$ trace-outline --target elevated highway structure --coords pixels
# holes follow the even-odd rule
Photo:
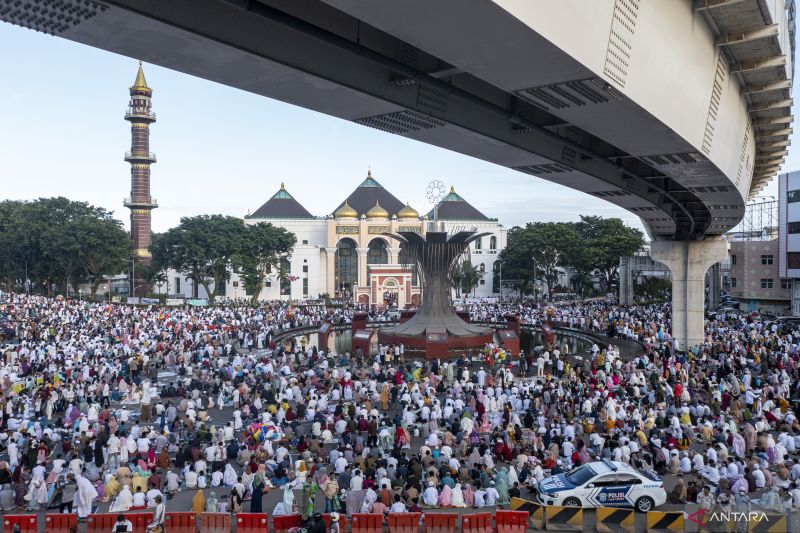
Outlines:
[[[567,186],[614,203],[640,216],[655,243],[654,256],[675,271],[674,333],[686,346],[702,341],[703,293],[695,294],[696,280],[726,252],[720,236],[742,218],[746,201],[765,187],[784,161],[792,128],[791,102],[794,50],[794,1],[785,0],[402,0],[0,0],[0,20],[115,52],[465,154]]]

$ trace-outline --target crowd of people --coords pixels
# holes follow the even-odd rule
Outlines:
[[[106,502],[113,513],[154,507],[157,516],[167,510],[292,513],[388,513],[440,508],[502,507],[513,497],[531,498],[542,478],[604,457],[654,471],[671,480],[669,503],[695,502],[708,509],[753,501],[769,509],[800,508],[800,424],[796,417],[800,334],[795,328],[746,313],[710,314],[704,343],[684,353],[671,337],[669,305],[621,307],[608,299],[551,305],[474,304],[466,307],[474,321],[499,322],[511,312],[525,324],[554,323],[606,337],[606,342],[578,355],[558,343],[528,354],[495,362],[464,353],[447,362],[392,357],[401,347],[384,347],[371,354],[332,351],[295,338],[275,343],[277,335],[325,321],[348,324],[353,310],[275,302],[256,307],[140,307],[3,293],[0,297],[0,511],[57,509],[85,517]],[[639,350],[621,351],[617,337],[639,341]],[[266,510],[264,500],[269,492],[278,493],[276,506]],[[173,506],[187,490],[192,496],[185,509]],[[377,311],[372,320],[386,320]]]

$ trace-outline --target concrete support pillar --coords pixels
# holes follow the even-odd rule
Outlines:
[[[687,350],[704,342],[705,278],[706,271],[713,265],[723,260],[727,254],[727,242],[721,238],[709,238],[701,241],[655,241],[651,243],[651,258],[667,266],[672,274],[672,336],[677,339],[681,349]]]
[[[630,257],[624,256],[620,258],[620,265],[618,270],[619,274],[619,301],[620,305],[629,306],[633,305],[634,295],[633,278],[633,274],[631,262],[632,258]]]
[[[708,284],[709,288],[708,299],[708,304],[711,309],[718,307],[720,303],[720,292],[722,287],[721,268],[719,263],[715,263],[708,271]]]

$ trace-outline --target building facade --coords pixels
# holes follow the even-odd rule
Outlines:
[[[730,243],[729,260],[730,258],[729,293],[740,301],[740,309],[782,315],[788,312],[790,305],[792,281],[779,273],[779,243],[777,239],[763,240],[735,241]]]
[[[790,285],[791,312],[792,316],[800,316],[800,170],[779,175],[778,222],[778,256],[779,272],[781,277],[791,280]]]
[[[246,224],[268,223],[284,228],[296,236],[296,244],[291,256],[278,272],[270,275],[259,296],[261,300],[289,299],[293,300],[318,299],[324,295],[350,299],[365,305],[414,305],[419,301],[421,290],[415,269],[399,242],[385,235],[402,231],[423,232],[433,217],[433,210],[424,216],[396,197],[379,183],[369,170],[366,178],[327,215],[314,216],[282,185],[265,203],[244,219]],[[490,297],[500,290],[493,286],[492,272],[497,256],[505,247],[507,230],[497,220],[486,216],[457,193],[454,186],[436,207],[438,219],[446,231],[470,230],[490,234],[473,243],[465,256],[481,273],[478,284],[469,295],[477,298]],[[204,299],[205,291],[177,273],[170,272],[166,293]],[[219,297],[232,299],[248,297],[234,273]]]

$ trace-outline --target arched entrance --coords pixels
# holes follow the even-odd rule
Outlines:
[[[400,286],[398,282],[395,278],[389,278],[383,281],[381,294],[384,305],[388,307],[399,307],[399,296]]]
[[[344,238],[338,241],[335,256],[334,273],[337,292],[342,295],[352,295],[354,287],[358,282],[358,257],[357,246],[354,240],[348,238]]]

